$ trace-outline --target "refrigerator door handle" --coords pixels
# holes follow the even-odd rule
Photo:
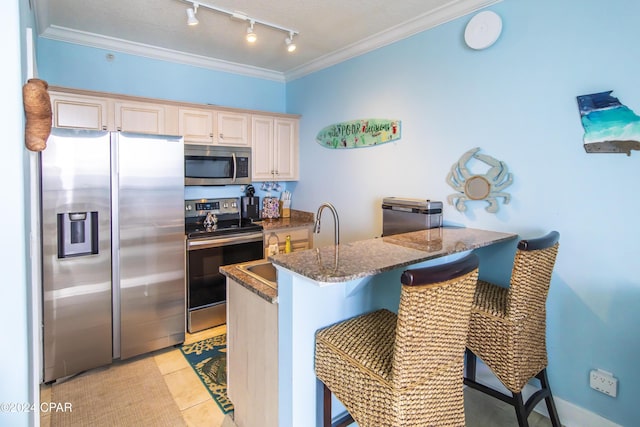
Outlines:
[[[112,322],[113,345],[112,350],[114,359],[121,357],[121,318],[120,259],[120,238],[119,209],[120,211],[119,198],[119,133],[111,133],[111,204],[112,216],[111,214],[112,254]]]

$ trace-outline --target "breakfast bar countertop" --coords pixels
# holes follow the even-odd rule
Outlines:
[[[282,267],[307,278],[322,286],[349,281],[412,265],[417,263],[506,241],[517,238],[517,234],[467,228],[443,227],[363,240],[284,254],[270,256],[269,259],[274,265]],[[221,273],[232,279],[270,303],[276,303],[278,299],[278,290],[261,282],[245,272],[235,264],[220,267]]]
[[[517,234],[468,228],[450,227],[442,227],[340,244],[286,254],[280,254],[268,257],[274,265],[280,266],[323,285],[354,280],[433,259],[490,245],[517,238]]]

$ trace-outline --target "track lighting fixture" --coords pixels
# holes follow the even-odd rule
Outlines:
[[[199,22],[197,18],[196,17],[197,10],[199,5],[198,3],[193,3],[193,8],[188,8],[186,11],[188,19],[187,20],[187,24],[190,26],[194,26],[198,24]]]
[[[230,16],[231,18],[242,21],[249,22],[245,37],[248,43],[255,43],[257,39],[257,35],[254,30],[255,23],[288,33],[288,36],[285,40],[286,47],[288,52],[292,52],[296,50],[296,45],[293,41],[294,36],[299,34],[298,32],[278,25],[250,17],[241,12],[227,10],[208,4],[191,0],[180,0],[186,3],[191,3],[193,7],[186,9],[187,17],[187,21],[188,25],[198,25],[198,20],[196,16],[199,7],[226,14]]]
[[[288,37],[285,39],[285,43],[287,47],[287,51],[290,52],[290,53],[295,51],[296,49],[296,45],[293,41],[294,33],[292,32],[290,32]]]
[[[254,23],[256,23],[252,20],[251,19],[250,24],[251,25],[247,28],[246,41],[250,43],[255,43],[257,39],[257,35],[254,31]]]

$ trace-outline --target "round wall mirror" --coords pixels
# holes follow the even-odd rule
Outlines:
[[[465,182],[465,193],[469,199],[474,200],[483,200],[490,194],[491,186],[487,179],[482,176],[474,176]]]

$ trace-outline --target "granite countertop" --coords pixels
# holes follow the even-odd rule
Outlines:
[[[276,289],[273,288],[248,274],[237,266],[244,263],[221,266],[219,271],[226,276],[232,279],[270,303],[276,303],[278,294]],[[315,217],[313,213],[291,209],[291,218],[265,219],[255,223],[262,225],[264,231],[266,231],[314,225]]]
[[[331,283],[344,282],[373,275],[436,258],[478,248],[492,244],[517,238],[517,234],[498,232],[468,228],[454,228],[444,227],[364,240],[285,254],[276,255],[269,257],[273,264],[285,268],[319,283]]]
[[[448,255],[466,251],[517,238],[517,234],[467,228],[444,227],[364,240],[285,254],[270,256],[269,260],[274,264],[285,268],[321,284],[345,282],[373,275]],[[271,303],[277,303],[277,290],[248,275],[235,264],[221,267],[222,273]]]
[[[270,303],[276,303],[278,295],[277,289],[271,287],[248,274],[237,266],[244,263],[239,264],[229,265],[220,267],[220,272],[226,276],[232,279]]]
[[[302,211],[291,209],[291,217],[287,218],[267,219],[256,221],[256,223],[262,225],[263,229],[266,231],[284,228],[289,228],[313,225],[315,220],[314,213]]]

